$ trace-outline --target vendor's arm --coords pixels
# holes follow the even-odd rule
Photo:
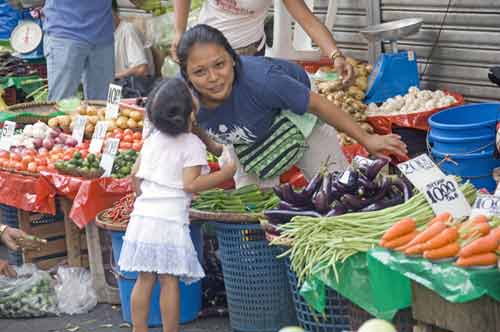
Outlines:
[[[124,70],[116,74],[115,73],[115,78],[119,79],[131,76],[147,77],[149,73],[149,69],[148,64],[141,64]]]
[[[177,46],[181,38],[183,33],[186,31],[191,4],[191,0],[173,0],[174,14],[175,36],[172,42],[171,47],[171,55],[174,60],[177,60],[176,49],[177,51]]]
[[[371,153],[377,156],[382,156],[388,153],[398,155],[407,155],[406,145],[401,141],[399,136],[394,134],[384,135],[368,134],[346,113],[339,108],[332,102],[316,93],[311,91],[309,101],[309,111],[314,114],[327,123],[334,127],[339,131],[343,132],[357,141],[361,144]]]
[[[10,249],[13,250],[18,250],[19,248],[18,244],[17,244],[20,239],[28,237],[28,236],[24,231],[4,225],[0,224],[0,229],[1,233],[0,238],[0,242],[2,243]]]
[[[300,25],[310,37],[321,49],[325,55],[330,56],[338,49],[332,34],[327,28],[310,10],[303,0],[283,0],[284,4],[291,15]],[[336,57],[334,61],[334,65],[338,73],[342,75],[344,84],[352,84],[354,77],[354,71],[352,66],[346,62],[344,56]]]

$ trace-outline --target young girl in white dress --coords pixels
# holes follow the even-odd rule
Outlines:
[[[187,284],[205,277],[191,239],[189,227],[189,209],[192,193],[210,189],[227,180],[232,178],[236,170],[236,164],[231,161],[215,173],[208,174],[206,147],[198,137],[191,132],[193,115],[195,104],[187,85],[180,79],[165,79],[150,93],[146,107],[147,117],[153,127],[151,134],[146,138],[139,158],[134,168],[133,174],[138,182],[137,196],[124,239],[119,261],[120,270],[140,272],[132,292],[131,307],[134,332],[148,332],[147,320],[152,289],[158,277],[161,286],[160,305],[164,332],[179,332],[179,279]]]

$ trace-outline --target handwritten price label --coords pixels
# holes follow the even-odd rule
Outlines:
[[[11,121],[5,121],[2,128],[1,132],[0,143],[0,149],[6,150],[8,151],[12,145],[12,137],[14,136],[16,125],[16,123]]]
[[[108,123],[105,121],[99,121],[97,123],[93,134],[91,143],[89,147],[89,151],[92,153],[100,153],[102,148],[108,127]]]
[[[464,196],[455,180],[452,176],[448,176],[436,180],[426,184],[423,191],[426,198],[436,215],[441,213],[448,212],[452,214],[454,218],[459,218],[470,215],[471,208]]]
[[[488,216],[500,216],[500,197],[495,195],[483,194],[479,194],[476,199],[472,207],[471,216],[480,215],[480,214]]]
[[[108,95],[106,109],[106,119],[108,120],[117,118],[119,113],[119,105],[121,100],[122,92],[122,87],[118,85],[114,84],[110,84],[109,87],[108,91]]]
[[[415,158],[397,165],[399,169],[417,189],[421,190],[429,183],[445,177],[445,175],[425,153]]]
[[[102,154],[100,165],[105,171],[102,177],[108,177],[111,175],[114,162],[118,149],[120,141],[119,139],[115,138],[110,138],[106,140],[106,142],[103,155]]]
[[[74,122],[73,132],[72,133],[72,137],[76,139],[78,143],[82,143],[84,136],[87,119],[85,116],[79,116],[81,115],[77,116]]]

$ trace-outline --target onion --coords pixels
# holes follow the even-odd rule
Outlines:
[[[36,148],[40,148],[42,146],[43,140],[44,139],[39,138],[35,138],[33,141],[33,143]]]
[[[74,138],[70,136],[66,139],[65,144],[71,147],[75,147],[78,143],[78,141]]]
[[[60,137],[62,136],[57,136],[55,137],[54,138],[54,143],[57,144],[64,144],[65,142],[64,138]]]
[[[44,147],[40,147],[38,150],[39,155],[41,153],[47,153],[48,151],[48,149]]]
[[[394,326],[390,323],[384,320],[378,319],[371,319],[364,323],[358,330],[358,332],[397,332]]]
[[[59,129],[53,128],[52,128],[48,130],[47,133],[49,137],[54,138],[58,137],[60,133],[61,132],[57,130]]]
[[[53,148],[54,144],[54,140],[48,137],[44,139],[42,143],[43,147],[44,147],[49,150]]]

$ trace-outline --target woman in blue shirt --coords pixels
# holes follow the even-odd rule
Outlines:
[[[199,135],[204,141],[211,152],[219,156],[222,152],[221,144],[233,147],[233,151],[241,162],[240,177],[246,172],[261,179],[270,179],[284,172],[296,162],[309,179],[319,168],[321,163],[329,156],[335,163],[335,168],[343,169],[347,164],[339,146],[335,129],[344,132],[359,142],[371,153],[378,156],[389,154],[406,155],[406,146],[396,134],[382,136],[366,133],[351,117],[325,98],[310,90],[310,83],[306,72],[298,65],[282,60],[259,57],[238,56],[220,31],[207,25],[197,25],[184,34],[177,49],[182,75],[194,91],[199,100],[200,107],[197,117]],[[238,182],[238,173],[236,177],[237,184],[241,185],[248,181],[255,182],[255,178]]]

